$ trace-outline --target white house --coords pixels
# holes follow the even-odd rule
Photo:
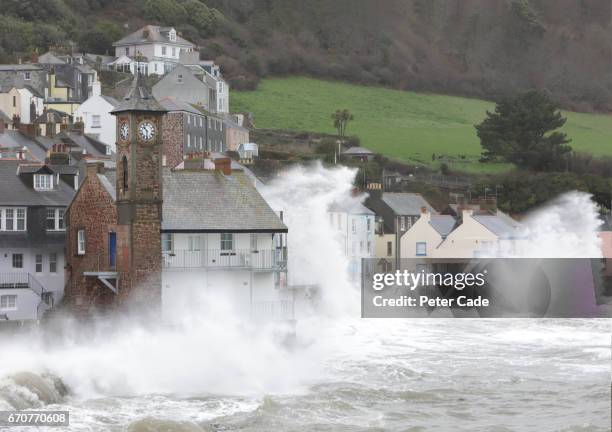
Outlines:
[[[232,305],[240,312],[256,318],[275,319],[293,319],[293,295],[285,286],[287,266],[286,234],[287,228],[279,217],[268,205],[253,185],[253,181],[242,170],[230,168],[229,160],[226,168],[220,172],[218,160],[204,164],[196,160],[185,160],[184,169],[164,169],[164,192],[162,230],[162,305],[164,316],[170,319],[187,304],[191,304],[204,296],[217,296],[231,299]]]
[[[20,88],[11,86],[12,87],[0,87],[0,109],[12,120],[14,116],[19,116],[21,123],[32,123],[36,117],[43,112],[44,102],[44,98],[36,93],[32,88],[24,87]]]
[[[107,155],[115,151],[116,135],[116,119],[109,113],[120,103],[113,98],[101,94],[99,80],[94,85],[93,95],[80,105],[75,112],[76,119],[80,118],[84,124],[84,133],[101,142],[107,145]]]
[[[500,211],[493,213],[468,209],[462,210],[461,223],[456,223],[454,217],[447,215],[433,215],[424,209],[421,216],[401,238],[401,258],[471,258],[481,256],[507,256],[512,254],[516,245],[516,241],[521,238],[519,223]]]
[[[353,200],[340,203],[335,203],[330,207],[328,211],[330,223],[334,229],[338,242],[340,243],[345,254],[349,259],[349,272],[351,279],[355,281],[359,279],[361,271],[361,258],[373,258],[375,255],[375,213],[357,201]]]
[[[172,70],[179,61],[180,53],[193,51],[195,45],[181,37],[173,27],[163,27],[152,25],[147,25],[114,43],[116,60],[114,66],[118,66],[127,72],[126,64],[129,58],[129,71],[133,73],[137,71],[145,75],[163,75]]]
[[[400,240],[401,244],[401,258],[420,258],[422,257],[435,258],[439,257],[439,248],[456,226],[456,222],[453,216],[433,214],[424,206],[421,211],[421,215],[411,227],[409,230],[404,233]]]

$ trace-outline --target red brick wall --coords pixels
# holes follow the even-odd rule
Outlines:
[[[67,214],[66,253],[67,268],[66,272],[65,303],[76,312],[90,313],[94,309],[106,308],[114,302],[115,294],[107,287],[100,282],[94,277],[84,277],[82,272],[93,271],[110,271],[109,262],[108,238],[110,232],[117,232],[117,236],[122,235],[117,231],[116,218],[116,205],[100,181],[96,174],[102,170],[101,164],[89,164],[87,168],[86,176]],[[77,231],[84,228],[85,232],[86,247],[84,255],[78,255],[77,242]]]
[[[184,128],[183,119],[184,117],[182,113],[166,113],[163,118],[163,153],[166,158],[166,166],[171,168],[175,167],[183,161],[184,153]]]

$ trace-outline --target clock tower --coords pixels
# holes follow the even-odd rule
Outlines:
[[[117,268],[119,275],[119,303],[131,306],[160,308],[161,300],[161,225],[163,196],[162,177],[162,117],[167,112],[154,98],[140,74],[136,74],[131,87],[124,99],[111,113],[116,116],[117,138],[116,149],[117,248],[118,252]]]

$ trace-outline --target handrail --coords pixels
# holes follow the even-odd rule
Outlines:
[[[287,251],[285,247],[278,249],[261,249],[257,250],[245,249],[240,249],[224,250],[218,249],[188,250],[175,250],[162,253],[163,265],[164,268],[239,268],[267,270],[282,269],[286,267],[286,257]]]
[[[25,272],[21,273],[15,273],[0,273],[0,288],[19,289],[23,289],[28,288],[35,292],[37,295],[41,296],[45,291],[44,287],[40,283],[36,278],[29,273]]]

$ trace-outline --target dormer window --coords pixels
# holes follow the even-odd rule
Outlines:
[[[24,80],[28,81],[31,80],[31,73],[29,72],[24,72]]]
[[[53,176],[48,174],[35,174],[34,177],[34,189],[37,190],[52,190],[53,188]]]
[[[178,84],[182,84],[183,82],[183,76],[182,74],[178,74],[176,79]]]
[[[169,40],[172,42],[176,42],[176,33],[174,29],[169,32]]]

